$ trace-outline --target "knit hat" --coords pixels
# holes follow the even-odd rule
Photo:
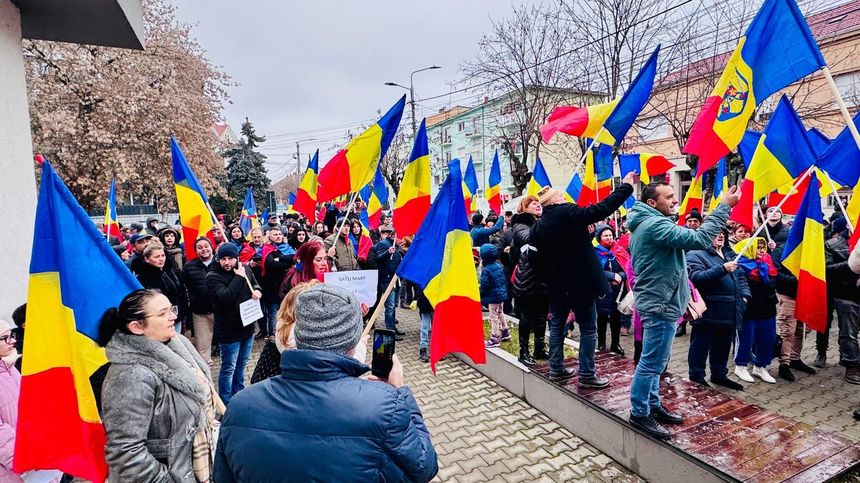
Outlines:
[[[239,258],[239,253],[238,249],[235,244],[227,242],[218,247],[217,254],[217,258],[221,259],[225,257]]]
[[[0,318],[0,334],[2,334],[15,328],[16,326],[10,322],[4,319]]]
[[[362,334],[362,319],[360,306],[354,295],[345,289],[331,285],[322,284],[309,287],[296,298],[296,322],[294,330],[297,349],[328,351],[346,356],[357,346]]]
[[[599,243],[601,235],[604,231],[608,230],[612,232],[613,237],[615,237],[615,232],[613,228],[609,225],[607,224],[602,224],[597,226],[594,232],[594,238],[598,240]]]
[[[697,220],[701,223],[703,220],[702,214],[696,209],[691,209],[690,213],[687,215],[687,219],[695,219]]]

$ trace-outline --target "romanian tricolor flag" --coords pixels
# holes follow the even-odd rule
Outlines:
[[[171,152],[176,196],[182,227],[182,237],[185,241],[186,259],[191,260],[197,257],[194,240],[201,236],[205,236],[219,224],[212,214],[208,199],[199,181],[191,169],[176,139],[171,135]]]
[[[605,198],[611,193],[612,187],[612,178],[614,174],[614,151],[612,146],[604,144],[594,148],[595,154],[594,161],[597,186],[596,197],[597,202]]]
[[[476,194],[479,186],[473,161],[470,156],[463,179],[463,183],[462,187],[464,198],[465,209],[467,213],[471,213],[477,210],[477,201]],[[459,168],[459,163],[456,164]]]
[[[825,332],[827,316],[827,293],[825,277],[824,234],[824,223],[817,177],[814,172],[810,174],[811,179],[810,184],[790,231],[783,251],[782,262],[784,267],[794,274],[798,281],[795,312],[796,319],[802,321],[812,329],[820,333]]]
[[[117,305],[126,294],[142,287],[105,242],[104,238],[54,171],[47,160],[43,165],[36,215],[39,225],[34,234],[27,304],[27,334],[25,346],[14,454],[14,471],[20,473],[37,469],[56,469],[92,481],[105,481],[108,471],[105,459],[105,432],[100,419],[90,377],[108,362],[103,349],[97,345],[100,319],[108,308]]]
[[[383,205],[388,202],[389,196],[389,192],[383,175],[381,169],[377,169],[373,182],[361,192],[362,199],[366,202],[367,206],[368,220],[368,226],[371,230],[379,228],[382,213]]]
[[[589,150],[586,155],[584,166],[583,184],[577,204],[584,207],[597,203],[611,192],[611,175],[613,155],[613,148],[609,145],[604,144],[595,149]]]
[[[494,154],[493,160],[490,171],[488,181],[489,186],[487,190],[486,197],[492,210],[497,214],[501,214],[502,207],[501,194],[500,190],[502,179],[498,153],[497,149]]]
[[[781,211],[787,215],[796,215],[801,206],[802,200],[809,186],[810,178],[804,174],[793,181],[791,185],[786,185],[769,194],[767,198],[767,206],[776,206],[782,202]],[[826,174],[816,169],[819,179],[819,190],[820,190],[822,178],[826,180]],[[792,189],[798,181],[799,183],[793,191]],[[783,202],[786,197],[787,199]]]
[[[662,175],[676,166],[662,155],[649,153],[634,153],[632,154],[619,154],[620,173],[622,178],[631,172],[635,172],[644,184],[650,184],[652,176]]]
[[[806,22],[794,0],[765,0],[729,60],[725,69],[703,107],[691,129],[683,153],[699,156],[699,172],[707,171],[721,158],[737,147],[744,135],[748,123],[756,107],[771,95],[803,77],[825,66],[825,62]]]
[[[115,179],[111,180],[104,221],[104,234],[108,237],[112,236],[117,238],[118,240],[122,241],[122,237],[117,220],[116,203]]]
[[[658,53],[660,49],[659,44],[623,95],[619,98],[607,103],[584,107],[564,106],[555,108],[549,116],[546,123],[539,128],[544,142],[548,143],[556,132],[560,132],[578,137],[595,138],[601,144],[615,145],[619,144],[648,100],[651,92],[656,74]]]
[[[250,232],[253,228],[261,226],[257,216],[256,206],[253,194],[253,190],[251,186],[247,187],[243,206],[240,218],[239,225],[245,235],[250,239]]]
[[[338,196],[360,191],[363,187],[372,181],[380,161],[385,155],[394,137],[401,120],[406,100],[405,94],[383,117],[358,136],[354,138],[330,160],[319,172],[318,183],[318,201],[326,201],[331,200]]]
[[[448,353],[459,352],[466,354],[477,364],[485,363],[485,350],[483,338],[483,327],[478,282],[472,255],[472,247],[468,222],[462,208],[463,196],[459,160],[453,160],[449,165],[449,175],[439,192],[428,214],[417,233],[415,239],[397,271],[397,275],[418,285],[435,309],[430,344],[430,355],[431,369],[435,372],[435,364]]]
[[[827,173],[834,180],[844,186],[856,186],[860,180],[860,152],[847,125],[835,139],[827,145],[816,161],[816,165]],[[856,126],[860,126],[860,112],[858,112],[852,121]],[[813,145],[820,147],[824,143],[820,138]]]
[[[681,205],[679,209],[678,225],[683,226],[686,224],[686,219],[693,209],[696,209],[699,213],[703,213],[703,201],[702,176],[694,176]]]
[[[714,183],[711,200],[709,206],[709,210],[712,212],[721,201],[723,193],[728,192],[729,186],[727,171],[727,162],[726,158],[722,158],[717,164],[717,168],[714,180]]]
[[[605,130],[601,131],[606,120],[621,98],[605,103],[584,107],[568,106],[556,107],[549,116],[546,123],[540,127],[540,132],[545,143],[549,143],[556,132],[561,132],[569,135],[586,138],[596,138],[599,143],[614,145],[616,141],[609,132]]]
[[[583,182],[578,172],[575,172],[572,177],[565,190],[565,197],[569,202],[578,204],[579,199],[583,188]]]
[[[298,189],[295,201],[292,205],[292,209],[304,215],[312,223],[316,221],[317,190],[318,186],[317,180],[319,171],[318,164],[319,150],[317,150],[307,165],[308,166]]]
[[[603,127],[615,140],[616,145],[621,142],[650,97],[657,71],[657,60],[661,45],[658,45],[632,82],[606,120]]]
[[[545,187],[551,187],[551,183],[548,175],[539,157],[537,159],[532,174],[527,186],[527,195],[532,195],[536,196],[539,191]]]
[[[780,100],[758,142],[741,187],[741,201],[733,209],[729,218],[748,227],[753,227],[754,207],[755,203],[773,191],[791,185],[794,180],[805,172],[815,162],[815,153],[807,137],[807,133],[800,118],[787,98],[783,96]]]
[[[428,142],[426,130],[426,120],[422,120],[407,164],[404,173],[393,211],[393,223],[397,234],[401,237],[415,234],[430,208],[430,184],[431,172]]]

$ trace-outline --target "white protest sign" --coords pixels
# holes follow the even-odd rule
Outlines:
[[[360,270],[356,271],[328,272],[324,273],[324,282],[327,284],[338,286],[354,293],[359,303],[363,303],[370,307],[375,304],[377,295],[378,275],[378,270]]]
[[[239,310],[243,326],[247,326],[264,317],[263,314],[260,301],[253,298],[239,304]]]

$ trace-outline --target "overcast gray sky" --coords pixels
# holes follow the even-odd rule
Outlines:
[[[223,67],[239,85],[229,90],[232,102],[223,115],[237,133],[246,115],[260,133],[269,136],[268,147],[270,176],[279,180],[287,171],[287,162],[295,172],[295,162],[290,156],[295,150],[295,140],[315,137],[317,141],[301,141],[302,163],[306,164],[306,153],[317,148],[325,149],[338,142],[333,138],[344,135],[343,125],[373,119],[377,110],[389,108],[405,91],[382,85],[389,80],[408,87],[410,71],[436,64],[444,68],[415,74],[416,99],[450,92],[450,83],[459,80],[458,66],[465,60],[474,58],[480,36],[490,28],[490,19],[505,16],[512,10],[511,3],[503,0],[437,0],[426,2],[391,0],[368,2],[346,1],[237,2],[230,0],[212,0],[205,2],[177,2],[179,19],[196,25],[192,31],[212,62]],[[447,98],[419,104],[427,115],[448,102]],[[451,95],[453,104],[475,102],[475,98],[463,93]],[[325,162],[333,152],[329,151],[320,157]],[[408,106],[403,121],[409,119]]]

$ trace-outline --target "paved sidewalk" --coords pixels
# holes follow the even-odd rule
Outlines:
[[[505,389],[452,356],[437,364],[437,375],[433,376],[428,365],[418,361],[418,312],[398,308],[399,328],[407,333],[405,339],[397,344],[397,352],[405,368],[406,381],[418,400],[439,458],[439,473],[435,481],[475,482],[480,481],[557,481],[622,482],[642,481],[639,477],[559,425]],[[247,385],[262,346],[258,340],[246,372]],[[212,376],[217,380],[217,359]]]

